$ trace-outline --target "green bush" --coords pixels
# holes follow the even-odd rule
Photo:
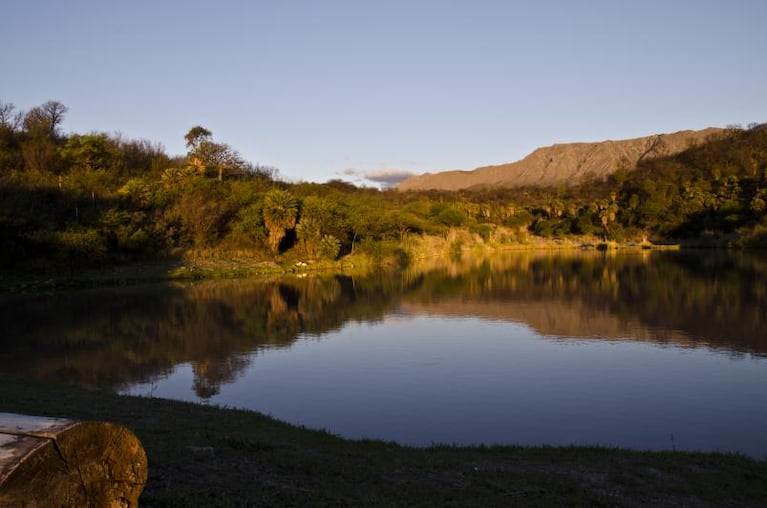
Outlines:
[[[336,259],[340,251],[341,243],[338,239],[331,235],[324,235],[320,242],[318,254],[320,258],[333,260]]]
[[[470,230],[471,232],[480,236],[485,243],[489,243],[495,228],[491,224],[482,223],[471,226]]]

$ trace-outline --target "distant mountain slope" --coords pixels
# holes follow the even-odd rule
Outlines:
[[[564,183],[575,184],[594,177],[604,177],[614,172],[621,164],[633,167],[642,159],[678,153],[689,147],[691,143],[701,143],[710,136],[723,130],[715,128],[710,128],[698,131],[687,130],[669,134],[659,134],[630,140],[558,144],[537,149],[520,161],[500,165],[481,167],[471,171],[450,171],[425,174],[408,178],[396,187],[400,190],[456,190],[489,187],[552,186]]]

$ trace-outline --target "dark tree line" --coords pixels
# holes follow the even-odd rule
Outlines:
[[[528,241],[531,236],[558,238],[579,235],[618,241],[695,239],[734,245],[767,245],[767,130],[761,125],[732,129],[682,153],[665,158],[643,158],[637,167],[622,167],[606,179],[571,187],[498,189],[454,192],[401,192],[357,187],[342,181],[288,184],[279,179],[277,169],[249,164],[230,146],[215,140],[211,131],[198,125],[186,132],[187,154],[171,158],[159,144],[102,133],[65,133],[61,130],[68,108],[51,100],[26,112],[0,101],[0,261],[4,269],[58,270],[204,252],[222,256],[241,255],[263,260],[281,257],[308,259],[335,259],[355,252],[378,257],[399,249],[408,238],[461,231],[473,241],[498,244]]]

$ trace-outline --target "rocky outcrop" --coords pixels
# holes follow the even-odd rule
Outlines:
[[[451,190],[529,186],[555,186],[563,184],[578,184],[593,178],[602,178],[611,174],[621,167],[633,168],[643,159],[679,153],[693,144],[700,143],[723,131],[715,127],[698,131],[687,130],[669,134],[660,134],[629,140],[558,144],[537,149],[520,161],[511,163],[477,168],[472,171],[450,171],[424,174],[406,179],[396,187],[400,190]]]

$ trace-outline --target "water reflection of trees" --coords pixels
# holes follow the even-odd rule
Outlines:
[[[380,320],[397,292],[391,289],[392,278],[380,277],[357,282],[345,277],[317,278],[276,281],[236,281],[195,284],[187,287],[173,286],[116,289],[27,297],[8,297],[0,303],[0,318],[8,326],[0,341],[0,371],[9,374],[64,381],[87,385],[116,387],[129,383],[145,383],[169,374],[177,364],[191,362],[194,375],[194,389],[202,398],[214,395],[222,384],[230,382],[249,366],[253,351],[269,347],[286,347],[302,335],[320,335],[339,328],[348,320]]]
[[[194,375],[193,389],[198,396],[203,399],[208,399],[219,393],[221,385],[233,382],[240,373],[244,372],[251,363],[249,357],[245,356],[232,355],[221,358],[215,358],[196,360],[192,362],[192,368]]]
[[[704,344],[733,351],[767,354],[767,261],[744,254],[645,253],[628,255],[595,254],[551,255],[525,253],[486,259],[474,259],[400,274],[380,273],[366,278],[312,277],[265,281],[227,281],[178,286],[139,287],[25,297],[9,296],[0,301],[0,317],[5,325],[0,341],[0,372],[88,385],[117,387],[127,384],[150,382],[171,372],[176,365],[190,362],[195,377],[193,388],[202,399],[217,394],[222,384],[230,383],[247,369],[261,348],[286,347],[302,336],[318,336],[340,328],[349,321],[380,321],[386,313],[401,309],[445,315],[469,315],[526,322],[543,334],[563,336],[594,336],[671,342],[688,345]]]
[[[767,261],[751,254],[734,252],[684,252],[648,252],[621,254],[577,253],[554,255],[523,253],[501,258],[480,260],[456,275],[445,276],[446,271],[434,271],[420,280],[419,288],[406,298],[424,308],[440,301],[448,314],[461,312],[458,301],[467,302],[503,303],[510,307],[513,302],[524,302],[529,313],[520,319],[528,322],[537,320],[529,311],[556,310],[561,313],[578,313],[582,315],[560,317],[572,323],[570,331],[538,329],[541,334],[577,336],[600,335],[589,328],[585,313],[601,312],[623,324],[634,323],[631,332],[642,334],[637,338],[663,342],[682,342],[687,345],[703,344],[741,352],[767,353]],[[621,334],[611,338],[629,337],[628,328],[624,326]],[[519,314],[510,314],[504,317],[520,320]],[[497,310],[496,318],[504,318],[502,310]]]

